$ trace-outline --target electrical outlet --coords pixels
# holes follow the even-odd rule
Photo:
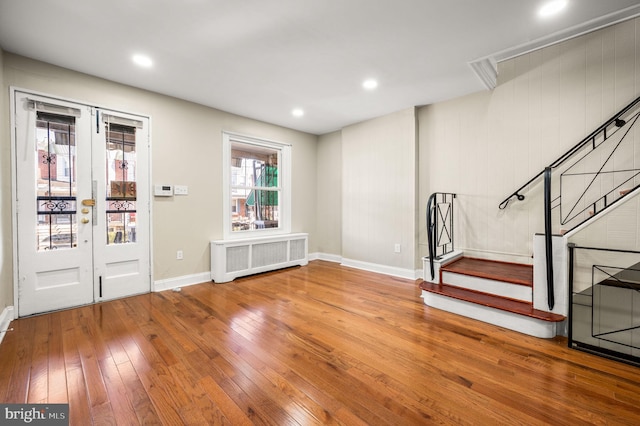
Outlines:
[[[401,244],[397,243],[396,243],[394,247],[394,252],[396,253],[400,253],[401,251]]]
[[[182,250],[178,250],[176,255],[176,259],[178,260],[182,260],[183,258],[183,252]]]

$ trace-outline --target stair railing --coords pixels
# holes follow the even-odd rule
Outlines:
[[[511,194],[499,204],[499,209],[504,209],[514,200],[523,201],[527,190],[542,177],[544,181],[544,194],[545,246],[548,306],[551,311],[554,306],[553,249],[552,244],[553,224],[552,210],[557,209],[560,225],[568,225],[569,229],[562,232],[564,233],[576,228],[612,205],[634,189],[640,187],[635,178],[640,175],[640,169],[633,166],[619,168],[615,163],[615,155],[623,144],[633,143],[633,138],[628,136],[640,116],[640,97],[638,97],[577,144]],[[553,172],[555,172],[559,195],[555,198],[551,197]],[[624,185],[631,186],[625,193],[615,194]],[[624,174],[624,180],[616,184],[613,179]],[[563,195],[567,202],[563,210]],[[593,171],[583,171],[592,166]],[[607,178],[614,183],[605,182]],[[598,192],[598,182],[601,188]]]
[[[456,197],[456,194],[452,193],[435,192],[428,197],[426,213],[426,219],[428,246],[431,279],[433,280],[435,276],[435,272],[434,261],[454,251],[454,233],[453,210],[453,201]]]
[[[640,366],[640,341],[634,338],[640,329],[640,306],[636,303],[640,291],[640,251],[634,250],[579,246],[569,242],[569,314],[568,347],[631,363]]]

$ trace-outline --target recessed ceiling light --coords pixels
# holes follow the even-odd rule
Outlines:
[[[539,10],[538,14],[542,17],[547,17],[552,16],[558,13],[564,9],[567,5],[568,1],[566,0],[552,0],[543,5]]]
[[[292,115],[296,117],[302,117],[304,114],[304,110],[303,110],[299,108],[296,108],[291,111]]]
[[[366,79],[362,84],[363,88],[367,89],[368,90],[372,90],[378,87],[378,82],[374,79]]]
[[[144,55],[138,54],[137,54],[132,57],[133,62],[138,65],[142,67],[148,68],[152,66],[153,62],[150,57]]]

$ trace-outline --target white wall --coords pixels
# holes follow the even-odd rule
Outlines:
[[[415,268],[415,221],[416,207],[415,203],[416,183],[416,120],[414,107],[396,113],[350,126],[342,130],[342,257],[347,260],[387,266],[413,272]],[[401,253],[394,253],[394,244],[401,244]]]
[[[499,66],[498,86],[493,90],[421,108],[418,113],[420,129],[420,206],[424,206],[428,194],[435,191],[457,192],[456,246],[478,256],[510,261],[531,262],[532,234],[543,231],[541,185],[537,185],[528,192],[526,201],[514,203],[504,211],[498,210],[498,203],[638,96],[640,89],[640,19],[635,19],[550,47],[503,62]],[[420,255],[426,255],[425,224],[420,221]]]
[[[153,199],[153,268],[156,281],[206,272],[210,271],[209,240],[222,238],[222,130],[285,142],[292,145],[293,167],[292,192],[292,232],[310,232],[309,251],[316,251],[315,225],[316,221],[316,152],[317,136],[304,133],[253,120],[181,100],[126,86],[8,53],[4,53],[2,109],[7,108],[9,85],[112,108],[151,116],[152,154],[152,183],[163,183],[189,185],[189,195],[183,197],[157,198]],[[1,167],[0,176],[2,205],[0,234],[2,238],[0,304],[13,304],[12,284],[11,189],[9,114],[1,109],[3,126],[0,136]],[[176,260],[176,250],[183,250],[185,260]]]

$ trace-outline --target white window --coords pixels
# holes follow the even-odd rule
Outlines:
[[[260,235],[282,234],[290,232],[290,198],[291,164],[290,145],[224,132],[223,137],[223,166],[225,171],[223,176],[224,194],[224,238],[237,238]]]

